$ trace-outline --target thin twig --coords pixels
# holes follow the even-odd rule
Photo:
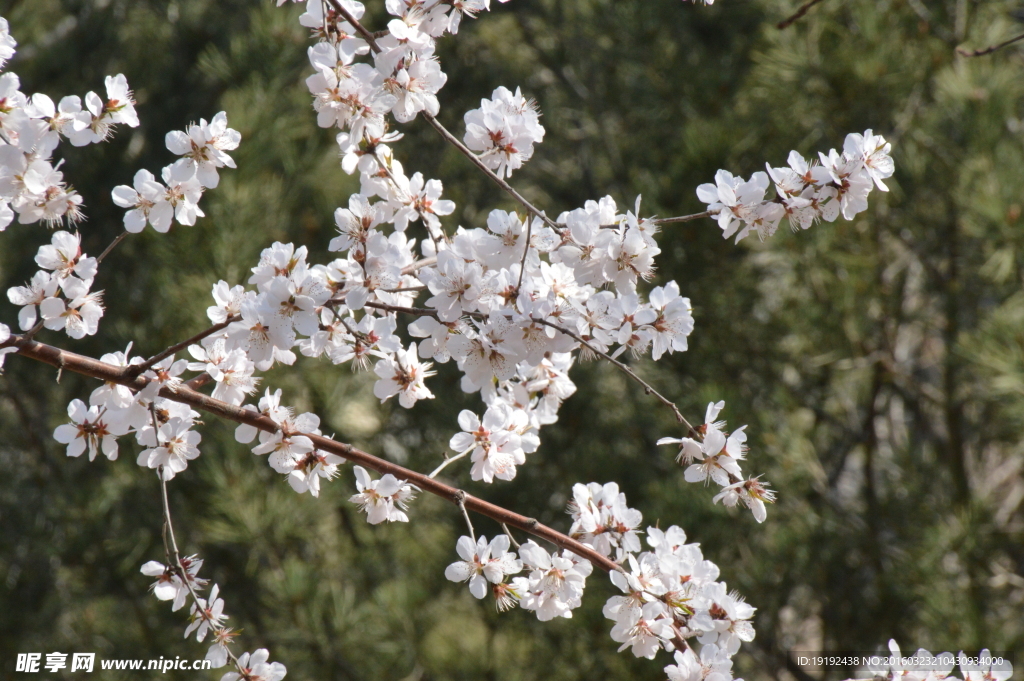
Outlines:
[[[676,404],[663,395],[641,378],[631,369],[627,365],[598,349],[573,331],[552,322],[539,318],[532,318],[533,321],[557,330],[572,338],[617,367],[629,377],[643,386],[646,393],[653,395],[672,410],[678,422],[687,427],[691,437],[701,437],[696,430],[683,415]]]
[[[687,222],[704,218],[717,216],[720,211],[705,211],[700,213],[666,218],[651,218],[648,221],[658,225],[666,224]],[[621,222],[617,223],[600,225],[600,229],[617,229],[621,226]],[[556,223],[556,228],[559,232],[566,228],[565,223]]]
[[[468,528],[469,534],[475,546],[476,540],[474,529],[472,523],[465,506],[466,493],[462,490],[457,490],[455,497],[455,501],[462,513]]]
[[[428,476],[432,479],[436,477],[441,471],[451,463],[466,456],[471,450],[467,450],[452,457],[448,457]]]
[[[427,290],[427,286],[423,285],[418,286],[413,286],[401,288],[379,289],[375,290],[390,293],[398,293],[421,292]]]
[[[123,240],[129,235],[129,231],[124,231],[115,238],[97,258],[97,263],[101,263],[108,254]]]
[[[784,30],[804,16],[810,8],[811,8],[823,0],[810,0],[803,5],[791,16],[777,24],[776,28],[780,30]]]
[[[987,55],[1024,39],[1024,33],[1001,43],[983,49],[970,51],[962,48],[957,48],[957,53],[965,57],[977,57]]]
[[[516,550],[520,550],[520,545],[515,539],[512,535],[508,527],[503,523],[501,523],[504,532]]]
[[[521,262],[521,268],[515,290],[517,297],[520,291],[525,271],[526,264],[530,249],[530,244],[532,224],[533,220],[527,216],[527,224],[525,245]]]

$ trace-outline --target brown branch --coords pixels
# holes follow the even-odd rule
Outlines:
[[[987,55],[1024,39],[1024,33],[1015,37],[998,44],[982,49],[972,51],[961,48],[957,48],[956,52],[962,56],[967,57],[977,57]]]
[[[777,24],[776,28],[780,30],[784,30],[804,16],[810,8],[822,1],[823,0],[810,0],[804,4],[791,16]]]
[[[391,474],[415,485],[424,491],[448,500],[457,505],[461,497],[467,510],[474,512],[546,540],[583,558],[587,559],[605,571],[620,570],[618,565],[593,549],[529,517],[524,516],[476,497],[424,475],[379,458],[349,445],[318,435],[304,433],[321,450],[337,455],[383,474]],[[129,387],[134,390],[142,390],[150,381],[144,377],[125,377],[121,368],[81,355],[17,336],[13,336],[0,347],[16,346],[19,354],[72,372]],[[263,431],[273,433],[279,431],[279,425],[267,416],[213,398],[182,385],[175,392],[165,387],[161,389],[160,396],[192,407],[234,422],[247,424]]]
[[[205,371],[200,374],[184,382],[184,385],[193,390],[197,390],[208,383],[213,380],[211,375]]]

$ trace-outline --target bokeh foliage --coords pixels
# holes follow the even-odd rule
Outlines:
[[[669,227],[661,236],[660,277],[678,280],[698,319],[689,352],[636,366],[696,419],[709,399],[725,399],[731,425],[751,424],[750,472],[763,472],[781,494],[766,523],[710,504],[711,490],[687,484],[658,437],[678,433],[670,415],[609,367],[584,363],[572,373],[579,389],[515,481],[485,488],[455,464],[450,477],[468,490],[567,529],[564,505],[573,482],[616,480],[650,523],[681,525],[757,609],[757,639],[737,660],[746,679],[819,677],[793,665],[791,650],[872,651],[893,636],[906,648],[1013,650],[1024,665],[1024,483],[1021,479],[1024,433],[1024,232],[1024,53],[1016,46],[975,60],[955,56],[955,45],[987,46],[1021,31],[1012,2],[825,0],[786,31],[774,27],[797,6],[781,0],[727,0],[700,8],[676,0],[517,0],[471,22],[439,48],[448,83],[441,93],[441,121],[461,135],[461,114],[498,85],[519,86],[540,103],[548,137],[513,182],[528,198],[556,213],[610,193],[625,207],[641,193],[644,214],[675,215],[700,211],[693,189],[721,167],[746,176],[796,149],[807,155],[841,145],[845,133],[872,128],[893,141],[897,175],[858,219],[731,245],[710,220]],[[261,249],[280,239],[306,244],[321,263],[333,230],[332,213],[359,184],[340,170],[332,133],[317,128],[303,81],[309,70],[297,9],[262,0],[0,0],[21,50],[9,67],[21,76],[23,91],[63,95],[101,89],[103,75],[124,72],[136,92],[142,124],[104,145],[61,149],[66,176],[86,198],[85,250],[97,254],[122,228],[109,191],[143,167],[154,171],[171,161],[163,133],[224,109],[244,139],[197,227],[132,236],[104,263],[99,280],[109,307],[98,336],[75,343],[44,331],[40,339],[95,356],[134,344],[148,355],[203,328],[212,281],[244,282]],[[233,438],[230,424],[209,422],[203,430],[203,456],[170,485],[180,544],[204,557],[246,649],[268,646],[294,679],[660,679],[662,665],[616,653],[600,609],[614,588],[596,573],[574,619],[542,624],[525,611],[498,615],[442,576],[462,526],[456,510],[438,499],[418,499],[409,525],[370,528],[346,500],[354,489],[348,469],[316,499],[298,495]],[[163,556],[157,481],[132,461],[138,449],[126,438],[118,462],[69,460],[51,436],[69,400],[93,390],[90,381],[11,357],[0,383],[0,662],[7,676],[17,651],[94,651],[107,658],[203,657],[205,647],[179,639],[185,619],[148,595],[140,564]],[[301,360],[295,370],[275,370],[264,379],[295,406],[322,414],[325,431],[420,471],[441,460],[459,409],[477,406],[445,366],[431,385],[438,399],[409,411],[375,402],[368,375]],[[439,178],[460,207],[447,225],[480,226],[490,209],[515,207],[420,121],[395,148],[408,171]],[[1,236],[0,281],[4,289],[32,276],[31,253],[49,237],[43,228],[14,226]],[[367,24],[383,26],[382,3],[372,1]],[[498,529],[482,519],[476,528],[489,536]]]

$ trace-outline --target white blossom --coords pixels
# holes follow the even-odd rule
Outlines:
[[[187,173],[194,176],[204,188],[217,188],[219,181],[218,168],[224,167],[235,168],[235,162],[226,152],[237,148],[241,138],[239,132],[227,127],[227,114],[222,111],[214,116],[209,123],[201,118],[199,124],[192,124],[184,131],[171,131],[164,137],[167,150],[184,157],[174,164]]]
[[[521,594],[520,605],[523,609],[536,611],[539,621],[547,621],[557,617],[571,618],[571,611],[580,605],[586,579],[592,571],[591,563],[567,551],[550,554],[533,541],[529,540],[520,546],[519,554],[525,567],[531,569],[528,577],[515,578],[514,583]]]
[[[116,460],[118,455],[117,437],[127,433],[127,427],[120,423],[103,418],[103,410],[98,406],[87,407],[81,400],[75,399],[68,405],[68,415],[72,422],[57,427],[53,437],[59,442],[67,445],[67,457],[78,457],[88,449],[90,462],[94,460],[99,450],[110,460]]]
[[[20,329],[24,331],[31,329],[36,324],[38,306],[46,299],[55,295],[60,282],[59,278],[44,269],[36,272],[31,281],[24,287],[12,287],[6,292],[11,303],[22,306],[18,316]]]
[[[545,131],[539,120],[539,114],[535,101],[524,99],[518,87],[514,94],[505,87],[498,87],[492,94],[491,99],[482,99],[480,108],[465,113],[466,132],[464,140],[468,148],[479,153],[482,161],[500,177],[507,177],[532,157],[534,144],[540,143],[543,139]]]
[[[53,297],[44,299],[39,307],[46,328],[53,330],[64,330],[71,338],[80,339],[88,335],[93,335],[97,332],[99,320],[103,315],[104,309],[101,300],[101,293],[96,292],[82,295],[66,302],[62,299]]]
[[[458,554],[462,560],[450,564],[445,571],[446,578],[454,582],[468,582],[471,594],[478,599],[484,598],[491,584],[501,584],[508,575],[516,574],[522,570],[522,561],[518,560],[514,552],[509,552],[510,541],[507,535],[497,535],[489,544],[485,536],[478,537],[475,544],[471,537],[461,536],[456,545]]]
[[[159,427],[159,431],[155,433],[152,429],[140,433],[140,442],[148,447],[139,454],[137,461],[138,465],[155,469],[162,469],[162,479],[168,481],[187,468],[188,461],[197,458],[200,452],[197,446],[201,440],[201,435],[191,429],[192,425],[190,421],[175,417]]]
[[[0,68],[14,55],[17,42],[9,33],[9,25],[6,19],[0,17]]]
[[[156,561],[149,561],[141,567],[140,572],[145,575],[158,578],[150,587],[159,600],[172,601],[172,611],[176,611],[184,606],[190,595],[189,586],[198,591],[205,586],[207,580],[196,577],[204,561],[195,555],[179,558],[184,571],[173,569]]]
[[[420,399],[433,399],[434,395],[426,386],[424,382],[426,378],[435,374],[431,369],[432,364],[419,362],[416,344],[412,343],[407,350],[400,350],[393,355],[385,357],[376,364],[374,371],[380,377],[374,386],[374,395],[383,402],[397,394],[402,407],[410,408]]]
[[[240,314],[243,300],[245,299],[245,289],[240,284],[231,288],[226,281],[220,280],[213,286],[212,295],[216,304],[207,308],[207,315],[212,323],[222,324],[228,321],[231,317]]]
[[[495,403],[488,407],[482,420],[469,410],[463,410],[458,417],[458,422],[463,431],[453,436],[448,446],[460,454],[471,451],[472,468],[470,477],[474,480],[482,480],[489,483],[495,478],[512,481],[516,474],[516,466],[525,463],[525,454],[519,429],[527,425],[528,419],[523,412],[502,403]]]
[[[126,231],[133,233],[141,232],[148,222],[158,232],[164,233],[169,230],[175,212],[174,207],[168,200],[166,187],[162,184],[148,171],[143,169],[137,172],[133,180],[134,187],[119,185],[112,190],[112,199],[117,206],[131,209],[125,214],[124,223]]]
[[[228,616],[223,614],[224,602],[219,596],[219,586],[215,583],[212,588],[208,599],[199,598],[192,606],[190,614],[190,623],[185,631],[184,637],[187,638],[195,630],[197,642],[202,642],[209,631],[219,629],[224,621]]]
[[[573,500],[569,505],[568,511],[574,520],[569,535],[592,547],[601,554],[610,556],[616,551],[616,558],[620,560],[625,552],[632,553],[639,551],[641,547],[637,529],[642,522],[642,514],[638,511],[627,507],[625,494],[621,493],[617,484],[613,482],[603,485],[596,483],[585,485],[577,483],[573,487]]]
[[[388,473],[378,480],[371,479],[367,471],[360,466],[354,466],[353,470],[355,474],[358,493],[350,497],[350,501],[358,505],[362,511],[367,512],[367,521],[371,524],[378,524],[385,521],[392,522],[408,522],[408,517],[404,511],[407,507],[407,502],[414,498],[416,488]]]

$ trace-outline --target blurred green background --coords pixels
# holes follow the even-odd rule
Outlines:
[[[721,0],[711,8],[670,0],[517,0],[469,22],[438,48],[448,79],[439,118],[461,137],[463,113],[503,84],[538,100],[548,136],[513,184],[553,214],[610,193],[625,208],[641,193],[644,213],[668,216],[703,210],[693,190],[722,167],[746,176],[798,149],[806,156],[842,145],[845,133],[872,128],[892,141],[897,174],[858,219],[731,245],[711,220],[668,227],[662,234],[658,284],[673,277],[692,301],[697,324],[688,353],[636,364],[641,374],[699,419],[708,400],[725,399],[729,425],[750,424],[749,473],[763,473],[780,494],[765,523],[711,503],[712,490],[688,484],[657,437],[680,434],[669,413],[607,366],[580,364],[571,375],[579,387],[515,481],[484,486],[455,464],[445,474],[468,490],[568,530],[564,506],[574,481],[617,481],[649,524],[681,525],[722,568],[722,578],[757,608],[757,637],[737,658],[737,676],[808,681],[823,672],[797,668],[791,652],[875,650],[893,636],[906,649],[1009,651],[1024,669],[1024,292],[1024,121],[1024,52],[1015,46],[975,60],[956,56],[954,46],[984,47],[1024,30],[1019,2],[954,0],[825,0],[785,31],[774,26],[797,8],[791,0]],[[212,282],[243,283],[262,249],[278,239],[307,244],[314,262],[326,262],[335,209],[359,184],[340,170],[333,132],[317,128],[303,79],[310,71],[297,5],[277,9],[270,0],[1,0],[20,50],[11,65],[26,93],[77,94],[103,89],[103,75],[124,72],[136,93],[142,125],[101,146],[60,148],[66,178],[85,197],[84,250],[95,255],[120,231],[123,212],[109,201],[111,188],[170,163],[163,133],[224,109],[244,140],[196,226],[132,236],[103,264],[98,281],[109,307],[98,336],[77,342],[44,330],[39,338],[92,356],[134,345],[148,355],[203,328]],[[203,429],[203,455],[169,486],[180,545],[206,559],[202,574],[219,583],[242,648],[268,647],[293,679],[659,679],[670,655],[652,662],[617,653],[600,607],[617,590],[596,573],[573,619],[543,624],[522,610],[500,615],[442,576],[463,527],[456,508],[432,497],[416,500],[409,525],[370,527],[347,499],[355,488],[348,468],[315,499],[299,495],[234,439],[231,424],[209,422]],[[207,646],[180,639],[186,619],[149,595],[139,565],[163,557],[158,483],[134,462],[138,447],[126,437],[118,461],[69,459],[51,436],[70,399],[87,397],[95,382],[11,356],[0,382],[0,665],[10,679],[16,652],[95,651],[102,658],[203,657]],[[477,408],[448,366],[430,384],[439,398],[408,411],[372,398],[372,377],[305,359],[264,379],[295,406],[322,414],[326,432],[414,469],[428,471],[441,460],[460,408]],[[420,120],[395,148],[406,169],[441,179],[459,208],[446,225],[482,226],[491,208],[515,206]],[[1,288],[27,281],[46,228],[13,225],[0,239]],[[383,2],[372,0],[366,23],[384,26]],[[219,678],[221,672],[154,674],[151,678]],[[0,318],[12,325],[17,310],[4,300]],[[479,518],[477,531],[491,536],[498,528]]]

